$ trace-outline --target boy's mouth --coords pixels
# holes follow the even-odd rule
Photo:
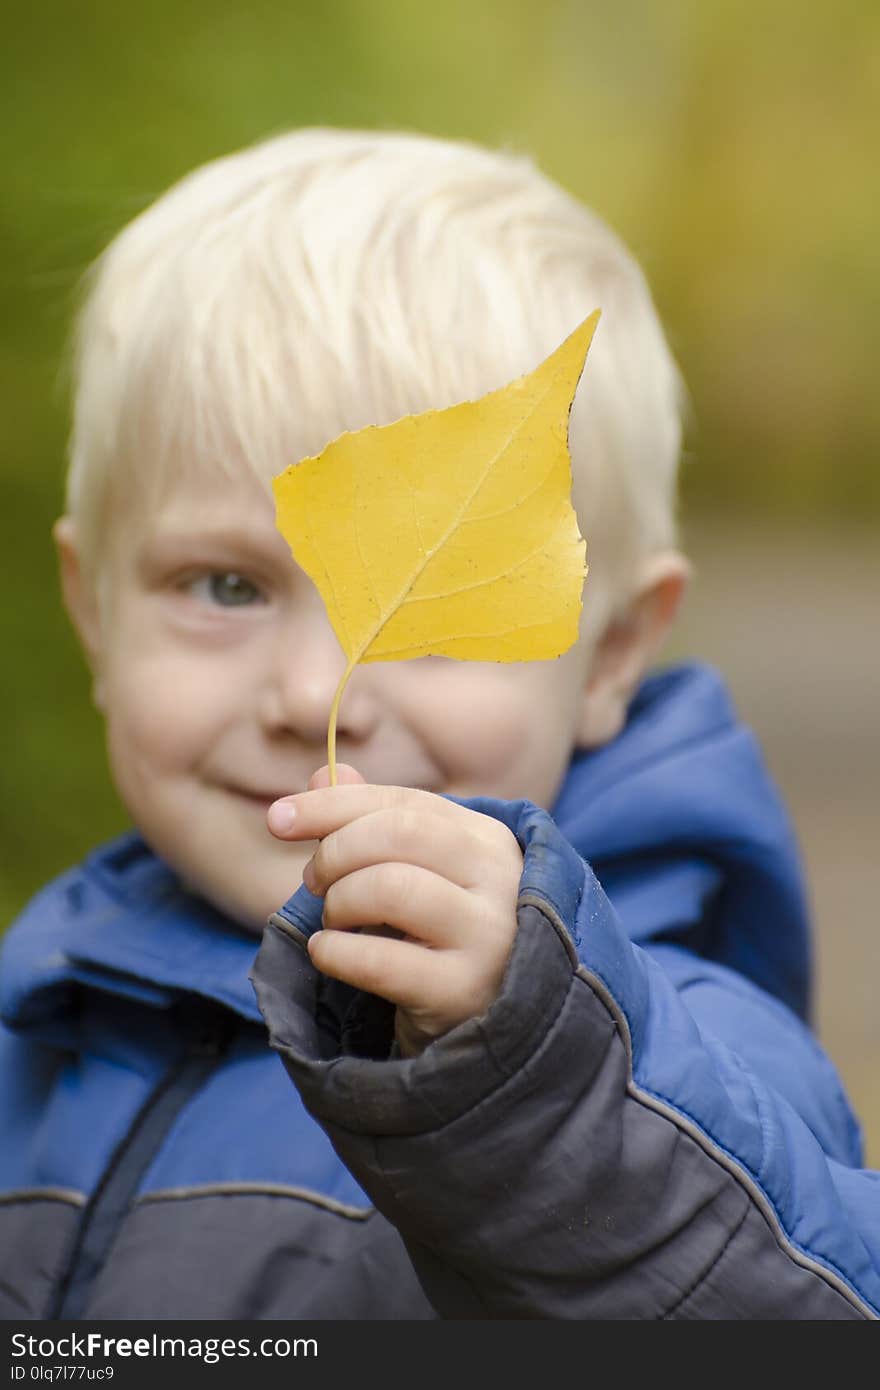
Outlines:
[[[257,790],[231,784],[221,783],[222,790],[240,800],[258,808],[265,813],[273,802],[306,791],[306,786],[299,784],[286,786],[281,789],[269,791]],[[415,790],[421,790],[438,794],[444,789],[441,785],[425,782],[411,781],[405,784]]]
[[[280,791],[258,791],[229,785],[225,789],[229,793],[265,812],[273,802],[294,793],[299,788],[290,788]]]

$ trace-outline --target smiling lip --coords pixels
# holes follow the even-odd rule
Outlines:
[[[229,785],[225,790],[242,799],[266,809],[277,800],[292,794],[290,790],[282,792],[270,792],[254,791]]]
[[[306,789],[300,786],[287,789],[283,791],[271,792],[254,791],[232,785],[228,785],[223,789],[239,798],[265,810],[276,801],[296,794]],[[420,783],[411,783],[413,790],[437,791],[436,787]]]

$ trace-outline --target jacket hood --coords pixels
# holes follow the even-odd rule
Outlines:
[[[582,857],[589,860],[633,940],[641,944],[673,939],[738,970],[803,1014],[807,1008],[808,932],[800,868],[792,829],[751,733],[738,722],[722,681],[710,667],[687,664],[648,677],[633,700],[625,730],[607,747],[575,755],[553,811],[558,827]],[[101,848],[40,892],[5,936],[0,977],[0,1016],[10,1026],[35,1030],[59,1046],[69,1039],[81,990],[94,990],[165,1009],[187,993],[208,997],[257,1024],[262,1022],[248,977],[259,942],[188,892],[134,831]]]
[[[560,830],[592,867],[635,942],[676,941],[744,974],[804,1017],[809,1006],[810,934],[802,868],[794,829],[752,732],[739,721],[724,682],[711,667],[693,664],[663,670],[644,681],[631,705],[625,731],[604,748],[575,755],[552,812]]]

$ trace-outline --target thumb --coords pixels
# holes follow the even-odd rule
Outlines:
[[[337,784],[363,784],[366,780],[353,766],[343,763],[337,763]],[[312,790],[330,786],[330,772],[329,765],[324,765],[311,776],[308,783],[308,790]]]

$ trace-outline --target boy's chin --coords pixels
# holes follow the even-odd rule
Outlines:
[[[140,818],[141,833],[158,857],[163,860],[189,892],[208,903],[233,925],[258,936],[262,934],[267,918],[281,907],[301,886],[303,870],[317,847],[316,841],[286,842],[273,837],[265,822],[265,809],[252,819],[250,815],[243,821],[203,818],[198,836],[187,838],[181,821]]]
[[[297,855],[296,850],[306,851],[304,846],[289,846],[294,852],[280,870],[278,864],[270,865],[259,884],[232,884],[194,874],[180,873],[181,881],[188,891],[207,902],[233,925],[255,936],[261,936],[268,917],[275,912],[292,896],[302,883],[302,872],[311,854],[311,850]]]
[[[301,878],[291,885],[289,891],[271,902],[267,899],[257,904],[252,901],[247,902],[232,899],[226,894],[201,891],[196,888],[193,891],[210,903],[222,916],[234,926],[256,937],[261,937],[268,918],[294,893],[301,882]]]

